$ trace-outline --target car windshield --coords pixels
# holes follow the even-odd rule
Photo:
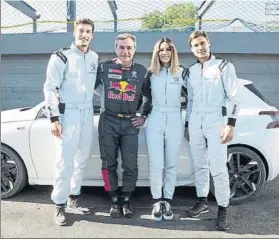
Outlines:
[[[254,84],[248,84],[244,86],[253,93],[259,98],[263,101],[270,106],[273,106],[273,104],[264,97],[255,86]]]

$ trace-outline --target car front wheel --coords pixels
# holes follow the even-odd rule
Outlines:
[[[27,182],[27,172],[24,164],[22,160],[19,156],[18,154],[8,147],[4,145],[1,145],[1,199],[3,199],[11,197],[17,194],[18,193],[26,186]]]
[[[232,147],[228,149],[228,167],[230,186],[230,193],[231,191],[230,200],[230,204],[241,204],[252,200],[262,189],[266,180],[266,169],[263,161],[261,157],[256,153],[252,150],[244,147]],[[210,189],[214,196],[215,193],[213,180],[211,181]]]

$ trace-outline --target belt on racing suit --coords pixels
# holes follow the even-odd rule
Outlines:
[[[192,110],[192,112],[199,113],[211,113],[218,112],[222,111],[222,107],[193,107]]]
[[[159,112],[165,113],[176,112],[181,110],[181,107],[179,106],[173,106],[157,105],[153,105],[152,108],[152,110],[157,111],[161,111]]]
[[[225,116],[223,117],[227,116],[227,108],[224,106],[222,106],[220,111],[220,107],[196,107],[192,108],[192,112],[199,113],[209,113],[220,112],[221,110],[222,116]]]
[[[63,114],[66,108],[67,109],[75,109],[79,110],[88,109],[93,107],[93,103],[92,102],[82,103],[61,103],[60,101],[59,106],[59,110],[61,114]]]
[[[107,110],[105,110],[104,113],[108,115],[113,116],[117,118],[129,119],[137,116],[135,115],[137,114],[129,114],[117,113]]]

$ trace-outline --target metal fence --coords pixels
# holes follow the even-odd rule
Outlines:
[[[72,31],[72,24],[73,20],[84,17],[90,18],[94,20],[96,25],[96,31],[107,32],[115,31],[119,32],[128,31],[191,31],[195,29],[202,29],[207,31],[250,32],[248,31],[265,32],[279,32],[279,0],[263,0],[259,1],[231,0],[208,0],[204,1],[200,0],[193,1],[177,0],[154,0],[150,1],[144,0],[139,1],[131,0],[93,0],[89,1],[73,0],[59,0],[55,1],[33,0],[27,0],[25,1],[1,1],[1,33],[8,33],[60,32]]]

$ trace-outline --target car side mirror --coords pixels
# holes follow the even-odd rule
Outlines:
[[[48,118],[48,109],[47,111],[44,105],[40,112],[37,118]]]

